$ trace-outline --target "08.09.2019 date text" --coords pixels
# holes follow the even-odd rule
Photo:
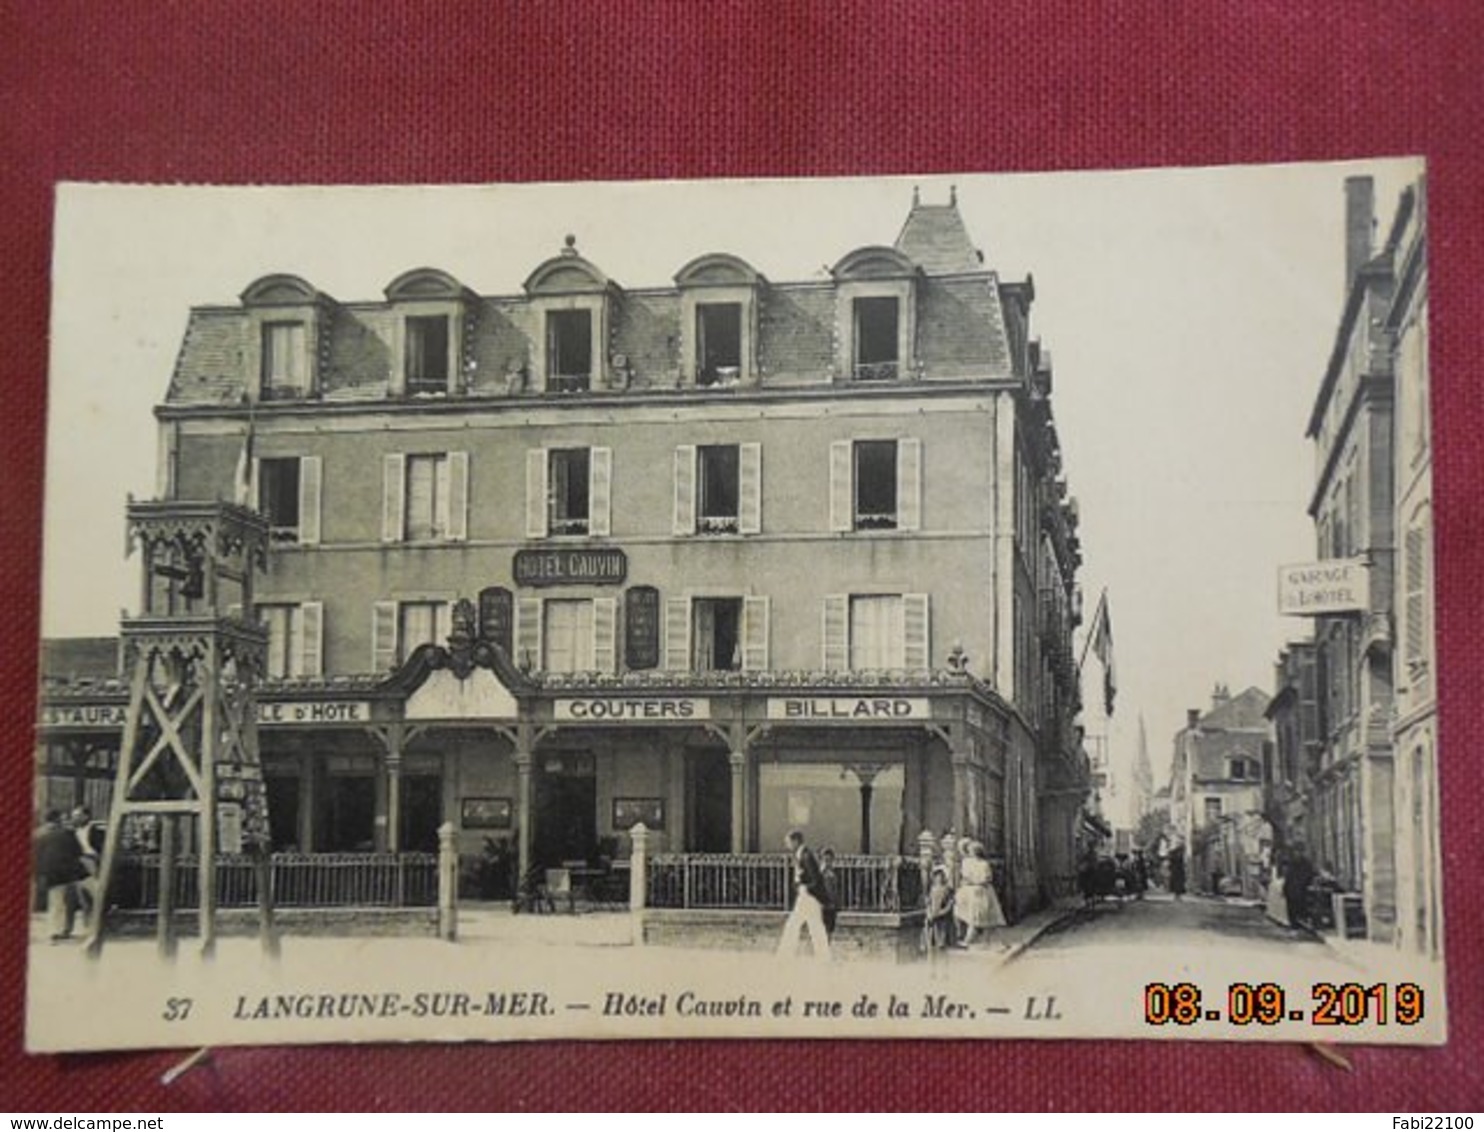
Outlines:
[[[1154,1026],[1191,1026],[1205,1021],[1242,1026],[1274,1026],[1286,1021],[1325,1026],[1356,1026],[1365,1024],[1411,1026],[1423,1021],[1426,996],[1416,983],[1376,984],[1318,982],[1312,984],[1309,999],[1302,1004],[1276,983],[1230,983],[1223,997],[1204,998],[1201,989],[1191,982],[1164,983],[1147,983],[1144,995],[1145,1023]]]

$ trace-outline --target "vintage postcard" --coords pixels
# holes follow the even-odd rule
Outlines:
[[[1425,170],[1419,160],[1088,174],[471,187],[251,188],[67,185],[58,188],[27,1036],[32,1051],[279,1042],[717,1037],[1160,1038],[1441,1043],[1445,1038],[1432,565]]]

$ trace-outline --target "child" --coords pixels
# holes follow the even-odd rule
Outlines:
[[[924,949],[934,963],[952,944],[954,936],[953,905],[953,891],[949,885],[947,869],[940,865],[933,869],[926,904],[924,927]]]

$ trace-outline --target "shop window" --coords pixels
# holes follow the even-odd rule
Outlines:
[[[739,379],[742,363],[742,303],[701,303],[696,308],[697,360],[697,384],[704,386],[734,382]]]
[[[447,392],[449,385],[449,318],[445,315],[407,317],[405,325],[405,362],[406,390],[410,394]]]
[[[590,388],[593,366],[592,313],[586,309],[549,311],[547,317],[547,334],[548,388],[558,392],[584,391]]]
[[[853,372],[856,380],[893,380],[899,376],[899,300],[895,296],[857,298],[853,304],[855,351]]]
[[[743,666],[742,635],[743,601],[739,598],[699,598],[694,601],[693,654],[693,670],[700,671],[740,670]]]
[[[261,386],[263,399],[293,399],[303,397],[308,389],[308,361],[306,325],[299,320],[262,323],[261,358]]]

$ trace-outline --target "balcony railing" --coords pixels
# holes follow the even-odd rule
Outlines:
[[[549,391],[560,393],[571,393],[588,391],[591,386],[591,375],[587,373],[581,374],[554,374],[550,375],[547,386]]]
[[[421,853],[385,854],[335,853],[309,854],[288,853],[271,856],[271,881],[274,907],[432,907],[438,902],[437,854]],[[159,907],[160,858],[158,854],[133,854],[121,857],[110,893],[111,904],[126,910],[153,910]],[[217,904],[220,908],[253,907],[258,901],[255,860],[245,855],[222,855],[216,865]],[[175,908],[193,908],[199,905],[199,857],[184,854],[175,859]]]
[[[646,880],[646,904],[653,908],[787,911],[792,901],[792,863],[787,855],[729,854],[660,854],[649,859]],[[871,913],[901,913],[921,908],[923,891],[920,865],[915,859],[882,855],[841,855],[834,860],[836,904],[840,911]]]
[[[900,370],[899,363],[895,360],[867,363],[857,363],[854,368],[854,376],[856,381],[885,381],[896,380],[899,376]]]

